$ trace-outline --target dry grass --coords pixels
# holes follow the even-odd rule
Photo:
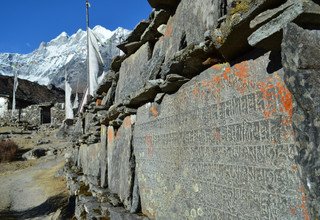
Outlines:
[[[17,151],[18,151],[18,146],[14,141],[10,140],[0,141],[0,162],[9,162],[15,159]]]
[[[58,170],[62,169],[64,165],[64,161],[50,168],[44,169],[38,172],[34,177],[35,182],[42,188],[43,188],[46,194],[46,195],[51,196],[55,195],[59,193],[66,193],[67,195],[66,183],[65,179],[62,175],[62,177],[57,177],[55,176],[58,171]]]
[[[250,8],[250,3],[251,5],[252,0],[242,0],[238,1],[235,1],[233,6],[230,10],[230,14],[232,15],[238,13],[242,14],[243,13],[247,12]]]

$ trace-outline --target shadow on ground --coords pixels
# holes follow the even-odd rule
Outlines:
[[[45,201],[45,202],[38,206],[27,210],[21,211],[9,211],[11,210],[0,211],[0,219],[13,220],[23,219],[34,218],[48,215],[55,212],[59,209],[61,209],[60,219],[70,219],[73,217],[75,209],[75,197],[67,197],[61,194],[56,196],[51,197]]]
[[[30,148],[26,149],[21,149],[19,148],[13,161],[22,161],[26,160],[22,158],[22,155],[27,152],[31,150]]]

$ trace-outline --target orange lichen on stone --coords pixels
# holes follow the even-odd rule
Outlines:
[[[125,128],[130,128],[131,126],[131,116],[129,116],[125,118],[123,122]]]
[[[234,73],[235,75],[238,79],[240,83],[237,87],[237,90],[242,94],[243,94],[248,90],[249,74],[249,68],[247,63],[243,62],[243,63],[236,64],[234,67]]]
[[[291,118],[292,118],[293,110],[293,98],[291,93],[285,85],[279,82],[276,84],[277,92],[278,90],[279,100],[281,103],[282,108],[280,108],[280,111],[284,112]]]
[[[153,117],[158,117],[159,115],[159,113],[157,107],[154,105],[152,105],[149,110],[150,110],[150,114],[151,113]]]
[[[224,72],[223,72],[222,76],[226,81],[230,81],[230,79],[229,74],[232,73],[231,68],[230,67],[226,67]]]
[[[193,88],[192,92],[194,96],[198,96],[200,91],[199,92],[199,88],[198,85],[195,85],[194,90]]]
[[[114,141],[114,135],[115,137],[114,129],[112,127],[108,127],[108,133],[107,131],[108,137],[108,143],[110,143]]]
[[[170,19],[167,24],[166,29],[164,35],[166,37],[171,37],[173,32],[173,27],[171,19]]]
[[[304,219],[305,220],[309,220],[311,219],[309,215],[309,212],[307,206],[307,197],[306,195],[304,186],[302,186],[300,187],[300,191],[302,194],[302,198],[301,196],[302,201],[300,202],[302,202],[300,207],[302,211]]]
[[[271,103],[276,103],[275,96],[275,94],[272,89],[274,88],[274,85],[269,81],[273,79],[271,78],[270,78],[265,81],[267,82],[258,82],[257,84],[258,88],[262,94],[262,97],[263,99],[266,103],[265,109],[263,111],[264,117],[267,119],[277,112],[276,105],[270,104]]]
[[[222,80],[222,79],[221,75],[216,75],[212,77],[212,82],[216,84],[220,84]]]

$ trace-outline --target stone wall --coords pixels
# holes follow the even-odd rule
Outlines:
[[[0,116],[4,115],[7,110],[8,110],[8,106],[9,102],[8,98],[4,97],[0,97]]]
[[[41,108],[46,107],[50,108],[51,120],[50,126],[51,125],[56,127],[60,125],[62,125],[61,124],[65,118],[64,105],[63,103],[58,103],[54,104],[54,105],[50,103],[51,104],[30,105],[29,107],[22,109],[16,109],[12,115],[12,110],[7,110],[0,118],[2,123],[10,123],[14,121],[26,122],[32,125],[41,125]]]
[[[76,215],[78,219],[107,217],[113,219],[319,219],[320,202],[320,175],[319,138],[320,120],[319,59],[320,55],[319,4],[313,1],[223,1],[183,0],[179,1],[149,0],[150,5],[155,8],[148,19],[138,24],[130,36],[119,46],[126,54],[114,59],[109,73],[79,119],[78,126],[83,128],[84,133],[76,144],[73,156],[79,159],[70,160],[66,169],[70,192],[77,196]]]

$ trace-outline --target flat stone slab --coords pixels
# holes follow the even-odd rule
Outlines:
[[[133,54],[123,62],[120,71],[119,79],[118,84],[116,90],[115,98],[115,102],[118,103],[129,97],[143,87],[147,81],[149,77],[149,73],[144,71],[144,67],[145,68],[151,55],[151,51],[149,43],[145,43],[135,54]]]
[[[78,164],[81,165],[82,170],[84,174],[89,176],[100,177],[101,172],[100,171],[101,146],[100,142],[96,144],[88,145],[81,145],[79,149]]]
[[[107,148],[108,166],[108,187],[111,192],[117,194],[127,210],[131,210],[132,194],[132,190],[134,182],[134,161],[132,157],[132,135],[133,125],[135,121],[135,116],[127,116],[124,120],[122,125],[117,132],[112,126],[108,126],[108,144]]]
[[[136,157],[137,169],[141,200],[142,212],[150,218],[161,219],[302,219],[308,215],[306,201],[305,189],[299,178],[300,167],[295,163],[295,159],[298,155],[292,127],[292,108],[296,103],[283,80],[283,69],[270,73],[269,53],[263,55],[251,54],[242,61],[234,65],[222,64],[213,66],[189,82],[183,85],[177,93],[165,96],[161,104],[151,103],[145,105],[138,109],[133,141],[134,152]]]

